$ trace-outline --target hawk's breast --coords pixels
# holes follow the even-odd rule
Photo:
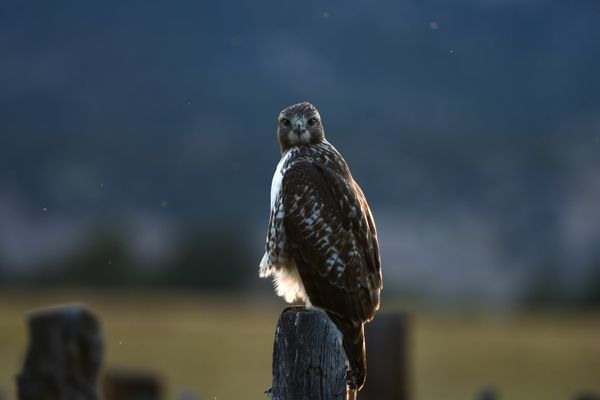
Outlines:
[[[283,178],[289,166],[290,161],[295,152],[294,149],[289,149],[282,157],[278,164],[272,179],[271,192],[271,207],[269,227],[267,235],[266,251],[260,263],[260,271],[259,276],[264,277],[273,276],[276,292],[288,302],[292,302],[298,300],[304,300],[306,297],[305,289],[293,258],[289,257],[289,250],[284,225],[285,213],[282,198],[282,186]]]
[[[272,180],[271,191],[270,195],[271,201],[270,205],[272,214],[275,210],[274,209],[277,199],[281,197],[281,190],[283,178],[285,171],[286,165],[289,159],[292,154],[292,150],[288,150],[282,157],[277,166]]]

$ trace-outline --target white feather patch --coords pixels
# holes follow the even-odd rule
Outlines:
[[[277,166],[275,172],[273,176],[271,188],[271,210],[273,210],[276,200],[279,196],[282,184],[283,176],[283,168],[287,160],[291,156],[291,152],[289,149],[282,157]]]
[[[269,260],[268,253],[265,253],[259,264],[259,277],[261,278],[265,278],[271,275],[272,271],[269,265]]]
[[[286,302],[291,303],[295,301],[304,301],[307,297],[304,286],[295,263],[292,260],[288,268],[283,268],[273,271],[275,289],[278,296],[283,297]]]

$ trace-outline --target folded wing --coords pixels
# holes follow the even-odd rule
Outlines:
[[[283,179],[283,207],[285,211],[284,224],[289,244],[310,301],[316,306],[340,316],[356,325],[372,320],[378,307],[382,282],[379,249],[374,221],[363,193],[351,176],[322,165],[308,161],[298,161],[288,169]]]

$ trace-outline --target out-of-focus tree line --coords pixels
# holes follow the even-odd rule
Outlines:
[[[0,288],[41,287],[49,285],[70,286],[85,286],[101,288],[169,288],[218,292],[255,290],[257,285],[257,250],[232,226],[213,226],[191,225],[189,229],[179,233],[168,251],[153,259],[137,252],[120,230],[104,226],[94,230],[83,240],[81,245],[56,257],[40,260],[38,265],[28,265],[29,272],[22,274],[10,273],[6,267],[6,261],[0,257]],[[514,304],[520,307],[591,307],[600,306],[600,263],[591,268],[592,273],[586,280],[585,284],[576,291],[565,291],[561,270],[550,262],[539,266],[538,273]],[[408,287],[393,283],[385,294],[391,297],[398,295],[405,299],[423,300],[428,297]]]
[[[157,259],[152,259],[136,253],[120,230],[108,227],[101,227],[90,232],[83,242],[71,250],[28,266],[29,272],[22,274],[6,274],[6,261],[0,258],[0,285],[5,287],[51,285],[82,285],[96,287],[164,287],[217,291],[246,289],[255,276],[257,262],[244,239],[231,227],[218,227],[194,226],[178,235],[168,253],[160,255]]]

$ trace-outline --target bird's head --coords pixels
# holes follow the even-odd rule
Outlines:
[[[311,103],[303,102],[288,107],[281,111],[278,118],[278,139],[282,152],[296,145],[308,145],[321,142],[325,137],[323,128],[318,110],[311,104]]]

